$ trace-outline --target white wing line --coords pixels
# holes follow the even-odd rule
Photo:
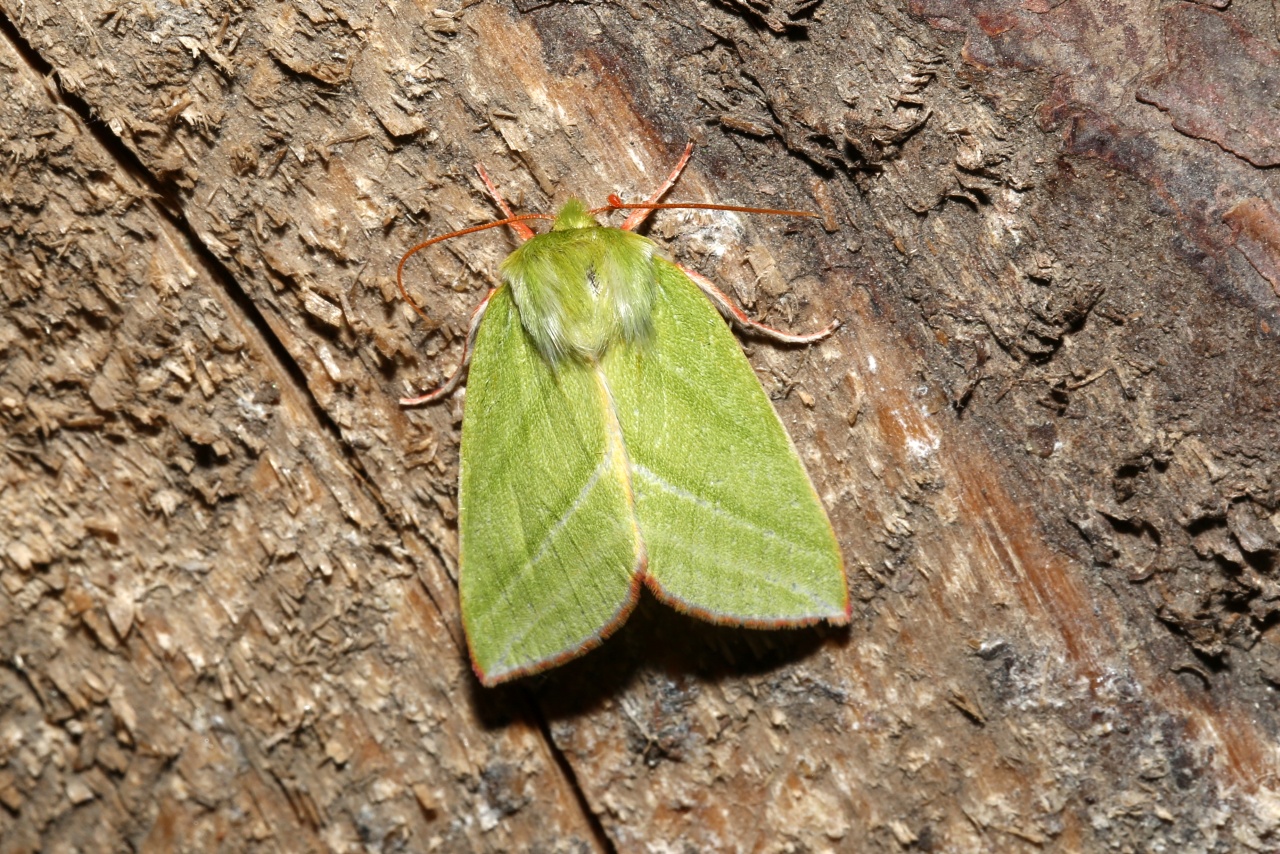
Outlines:
[[[610,460],[607,456],[598,465],[576,498],[557,521],[550,528],[532,557],[521,567],[513,578],[511,586],[533,567],[540,562],[551,548],[551,544],[561,530],[565,528],[570,520],[582,506],[602,475],[610,466]]]
[[[509,591],[546,556],[557,536],[586,501],[590,493],[605,473],[616,468],[626,475],[630,472],[626,451],[611,392],[601,370],[596,366],[595,373],[605,399],[609,417],[607,427],[608,436],[606,453],[576,498],[547,533],[532,557],[520,568],[505,588],[503,595],[509,597]],[[505,664],[512,651],[536,628],[537,620],[533,619],[525,629],[511,639],[498,660]],[[634,509],[634,498],[630,482],[625,484],[634,537],[643,554],[643,546]],[[570,585],[571,594],[577,598],[578,590],[575,585]],[[642,557],[637,561],[638,565],[644,561]]]
[[[509,580],[504,589],[504,596],[509,597],[511,590],[515,588],[522,579],[539,564],[550,550],[555,539],[585,502],[605,471],[610,467],[610,458],[606,456],[596,468],[576,498],[557,521],[550,527],[535,553]],[[513,649],[519,645],[537,625],[536,617],[524,630],[510,640],[498,659],[504,666]]]
[[[768,539],[777,540],[797,551],[809,554],[821,559],[827,557],[824,553],[780,536],[777,532],[763,528],[747,519],[729,512],[713,503],[691,492],[669,483],[641,464],[632,463],[631,468],[634,473],[665,492],[677,498],[694,504],[729,522],[759,533]]]

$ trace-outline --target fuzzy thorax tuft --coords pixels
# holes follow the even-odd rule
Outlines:
[[[653,257],[656,247],[651,240],[627,230],[602,226],[579,200],[571,198],[560,210],[551,231],[531,238],[503,261],[500,273],[511,288],[522,324],[542,354],[552,365],[567,356],[597,360],[616,342],[638,343],[649,337],[655,289]]]

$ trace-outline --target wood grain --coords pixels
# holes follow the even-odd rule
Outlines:
[[[1267,122],[1253,122],[1279,34],[1259,10],[924,0],[904,4],[823,2],[370,4],[285,2],[110,5],[1,0],[0,211],[5,312],[0,322],[0,850],[1103,850],[1267,850],[1276,846],[1280,505],[1274,228],[1280,201]],[[404,410],[395,401],[452,371],[469,313],[512,243],[494,232],[459,240],[414,260],[409,278],[432,323],[397,302],[394,262],[416,240],[494,217],[472,165],[483,162],[519,210],[550,210],[566,198],[641,197],[661,179],[689,137],[696,157],[671,198],[818,210],[814,223],[700,214],[657,216],[650,232],[673,256],[711,276],[766,323],[805,329],[839,316],[841,332],[810,350],[743,341],[827,504],[849,564],[856,616],[849,631],[748,632],[707,626],[646,601],[605,647],[548,675],[488,692],[468,672],[457,609],[455,497],[462,394],[438,407]],[[1238,81],[1215,98],[1198,88],[1198,65],[1218,56]]]

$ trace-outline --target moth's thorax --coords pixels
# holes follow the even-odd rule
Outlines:
[[[599,358],[615,342],[641,342],[649,335],[655,288],[653,262],[655,246],[648,238],[620,229],[601,226],[580,202],[573,198],[560,210],[552,230],[529,239],[503,262],[500,272],[511,290],[524,327],[545,358],[554,363],[567,356],[589,359]]]

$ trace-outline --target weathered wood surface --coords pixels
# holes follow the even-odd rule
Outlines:
[[[0,338],[0,850],[1181,850],[1273,850],[1280,842],[1275,686],[1280,683],[1276,424],[1280,269],[1280,127],[1273,107],[1280,32],[1270,3],[1150,6],[917,0],[907,6],[837,2],[377,4],[296,0],[256,5],[0,0],[0,230],[5,308]],[[468,312],[511,243],[490,232],[417,260],[411,276],[441,326],[427,329],[394,296],[394,261],[416,239],[493,216],[470,166],[483,160],[522,209],[548,209],[569,194],[638,196],[656,184],[689,135],[700,147],[674,198],[815,208],[820,225],[669,214],[652,228],[674,254],[724,282],[756,315],[799,329],[837,315],[845,328],[810,351],[746,343],[833,516],[858,605],[851,630],[765,633],[708,628],[647,602],[602,650],[542,678],[487,692],[468,673],[456,609],[454,500],[461,402],[405,412],[394,401],[451,371]]]

